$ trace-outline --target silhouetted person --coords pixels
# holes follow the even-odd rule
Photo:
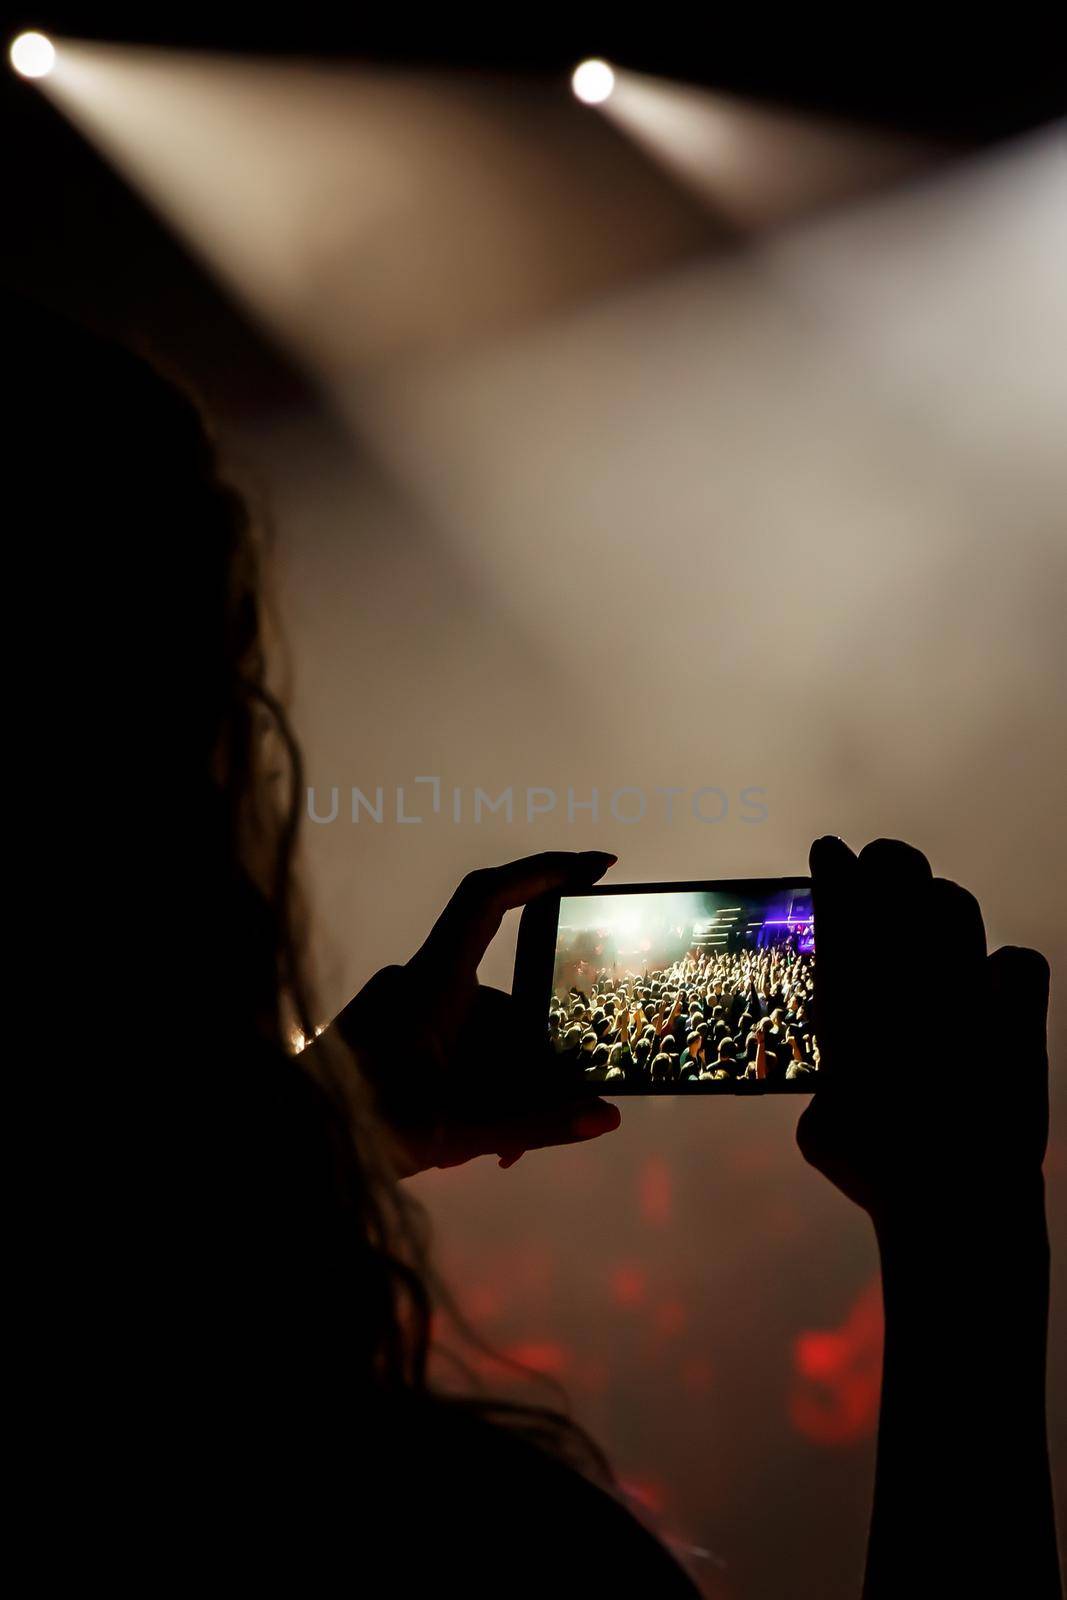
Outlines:
[[[477,966],[505,911],[544,891],[586,891],[614,858],[551,853],[469,875],[410,962],[381,970],[321,1036],[294,1055],[293,1033],[315,1034],[292,857],[303,793],[298,747],[269,680],[256,536],[244,500],[226,483],[197,405],[146,361],[22,305],[12,315],[7,376],[18,414],[13,479],[33,489],[11,557],[15,593],[32,629],[20,670],[11,746],[24,778],[19,842],[20,1060],[14,1083],[19,1244],[13,1266],[15,1370],[30,1422],[17,1456],[44,1574],[70,1553],[80,1582],[141,1594],[182,1587],[317,1594],[340,1587],[369,1595],[695,1595],[690,1578],[620,1502],[594,1445],[552,1411],[437,1395],[426,1378],[432,1307],[438,1293],[403,1178],[493,1152],[507,1166],[529,1148],[608,1132],[619,1113],[595,1097],[573,1101],[574,1060],[519,1037],[508,996],[477,984]],[[1041,1177],[1045,1132],[1045,963],[1030,951],[986,956],[976,904],[904,845],[872,845],[857,862],[837,840],[812,853],[820,941],[818,1038],[827,1079],[800,1123],[803,1151],[875,1218],[887,1281],[886,1375],[867,1595],[1008,1593],[1023,1562],[1031,1596],[1058,1592],[1042,1413],[1047,1267]],[[855,918],[891,888],[915,910],[913,1039],[931,1041],[931,1060],[878,1059],[857,993]],[[1015,1060],[1015,1084],[947,1074],[923,1004],[968,993],[990,1025],[986,1061]],[[580,1050],[588,1006],[564,1036]]]

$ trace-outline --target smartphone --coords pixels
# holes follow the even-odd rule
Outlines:
[[[575,1085],[602,1095],[805,1093],[816,1087],[820,1058],[814,1018],[815,932],[810,878],[801,877],[605,886],[577,895],[546,895],[526,905],[520,924],[513,989],[527,1036],[543,1038]]]

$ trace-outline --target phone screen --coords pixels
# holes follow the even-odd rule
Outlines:
[[[814,1023],[815,941],[810,880],[790,879],[691,885],[612,888],[560,899],[548,1013],[549,1046],[593,1091],[601,1093],[729,1093],[806,1092],[816,1087],[820,1051]]]

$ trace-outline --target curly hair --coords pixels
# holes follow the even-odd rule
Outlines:
[[[151,1039],[157,1080],[179,1085],[152,1123],[175,1120],[180,1101],[192,1099],[185,1151],[197,1150],[197,1184],[181,1184],[181,1229],[188,1234],[193,1198],[204,1204],[186,1293],[215,1307],[206,1343],[213,1351],[223,1337],[225,1309],[234,1327],[229,1382],[258,1360],[294,1359],[298,1349],[331,1386],[341,1373],[359,1392],[460,1405],[498,1420],[604,1480],[610,1475],[598,1448],[556,1408],[436,1392],[427,1375],[436,1308],[488,1356],[431,1270],[425,1215],[393,1179],[359,1064],[333,1029],[315,1039],[318,1010],[305,964],[305,916],[295,867],[304,782],[300,748],[271,677],[273,621],[263,572],[271,519],[229,475],[203,399],[149,349],[99,336],[37,305],[22,303],[12,319],[14,374],[26,436],[62,458],[64,493],[50,497],[41,554],[54,569],[51,616],[69,677],[76,666],[94,713],[87,721],[85,760],[135,770],[157,799],[154,809],[115,807],[108,793],[91,814],[94,856],[71,852],[54,874],[93,914],[107,901],[120,931],[110,945],[87,933],[79,974],[82,1009],[104,1002],[120,1038]],[[218,1167],[209,1182],[204,1150],[211,1143]],[[205,1288],[208,1256],[217,1257],[209,1293]]]

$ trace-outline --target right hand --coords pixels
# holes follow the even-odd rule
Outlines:
[[[935,877],[921,852],[897,841],[877,840],[856,856],[839,838],[816,840],[810,856],[817,929],[815,1012],[820,1055],[817,1093],[800,1119],[796,1137],[804,1157],[871,1215],[880,1231],[914,1223],[928,1229],[943,1217],[959,1222],[1015,1212],[1018,1202],[1042,1195],[1041,1170],[1048,1134],[1046,1026],[1050,968],[1034,950],[1007,947],[988,957],[982,916],[975,897],[951,881]],[[902,931],[891,978],[871,974],[865,929],[891,907]]]

